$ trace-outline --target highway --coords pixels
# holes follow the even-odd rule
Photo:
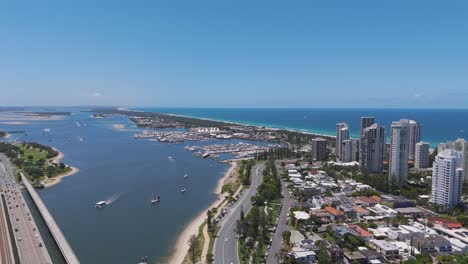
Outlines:
[[[262,183],[262,173],[265,167],[263,163],[256,165],[252,168],[252,183],[249,189],[244,191],[236,204],[229,211],[227,215],[219,222],[220,228],[217,239],[216,238],[213,251],[214,253],[215,264],[232,264],[239,263],[238,252],[238,243],[237,234],[235,230],[236,222],[240,218],[241,206],[246,214],[251,206],[251,199],[257,192],[257,187]]]
[[[47,264],[51,264],[52,262],[39,232],[37,226],[23,197],[21,191],[21,186],[14,181],[12,167],[9,161],[4,154],[0,154],[0,185],[5,194],[6,205],[11,224],[13,229],[14,239],[18,250],[19,258],[21,263]]]
[[[9,234],[8,224],[7,221],[4,209],[5,207],[3,201],[0,196],[0,264],[13,264],[15,263],[12,246],[11,245],[11,238]]]

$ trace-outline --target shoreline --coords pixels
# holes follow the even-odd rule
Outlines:
[[[75,174],[79,172],[79,169],[75,167],[71,166],[69,166],[72,170],[64,174],[58,175],[54,177],[51,178],[47,177],[44,183],[44,188],[46,188],[54,186],[60,183],[63,179],[64,178]],[[59,164],[62,158],[63,159],[64,158],[64,154],[62,152],[55,148],[53,148],[54,150],[58,152],[58,154],[56,157],[49,159],[49,162],[57,164]]]
[[[220,119],[201,117],[197,117],[179,114],[163,113],[158,113],[160,114],[169,116],[180,117],[195,119],[209,121],[224,123],[230,125],[237,125],[250,127],[254,127],[259,129],[264,128],[274,131],[276,130],[280,130],[297,133],[332,139],[336,139],[336,135],[332,135],[300,130],[302,129],[296,129],[280,127],[277,127],[265,125],[256,125],[252,124],[242,123],[232,121],[218,120]],[[128,109],[123,110],[117,109],[117,110],[129,112],[142,113],[157,113],[155,112],[150,112],[140,111]],[[353,139],[359,139],[357,138],[350,138]]]
[[[230,162],[229,167],[222,177],[218,181],[217,185],[213,191],[213,193],[217,195],[217,199],[213,201],[214,202],[204,209],[184,227],[182,232],[177,236],[176,242],[168,259],[168,263],[173,264],[181,264],[184,260],[187,253],[189,249],[187,242],[191,235],[198,235],[199,228],[205,221],[206,215],[206,211],[214,207],[216,207],[224,201],[224,196],[221,192],[224,181],[229,178],[229,177],[237,166],[236,162]]]
[[[71,170],[71,171],[65,174],[59,175],[52,178],[47,178],[46,182],[44,184],[44,188],[46,188],[54,186],[60,183],[63,179],[64,178],[75,174],[79,172],[79,169],[75,167],[70,166]],[[48,181],[50,182],[47,182]]]

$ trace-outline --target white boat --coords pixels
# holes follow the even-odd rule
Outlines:
[[[188,179],[188,174],[185,174],[184,177],[184,179]]]
[[[159,203],[160,201],[160,196],[155,197],[153,194],[153,197],[151,201],[151,203]]]
[[[184,187],[181,191],[182,193],[186,192],[186,189]]]
[[[107,202],[105,201],[100,201],[96,203],[95,206],[97,208],[101,208],[106,206],[107,204]]]
[[[173,160],[172,156],[169,156],[168,158],[169,160]]]

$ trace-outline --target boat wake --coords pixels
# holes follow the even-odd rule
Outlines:
[[[115,194],[111,196],[106,199],[106,205],[109,205],[115,202],[120,196],[120,194],[118,193],[116,194]]]

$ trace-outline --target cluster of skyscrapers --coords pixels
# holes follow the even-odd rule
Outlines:
[[[384,168],[384,159],[388,152],[388,175],[389,184],[403,186],[407,185],[409,161],[413,161],[415,169],[426,169],[430,166],[429,162],[430,144],[421,140],[421,125],[414,120],[404,119],[392,122],[390,130],[390,144],[386,153],[386,136],[385,128],[377,123],[373,117],[360,117],[360,140],[351,139],[348,124],[341,122],[336,125],[336,137],[335,154],[337,159],[342,162],[350,162],[359,160],[360,171],[365,175],[382,173]],[[438,146],[438,154],[434,162],[432,170],[432,202],[445,206],[454,206],[460,202],[463,184],[464,180],[468,185],[468,143],[463,138],[456,141],[444,143]],[[322,150],[326,151],[326,146],[320,144],[327,144],[323,138],[313,142],[313,149],[318,150],[319,144]],[[314,159],[321,160],[317,154]]]

